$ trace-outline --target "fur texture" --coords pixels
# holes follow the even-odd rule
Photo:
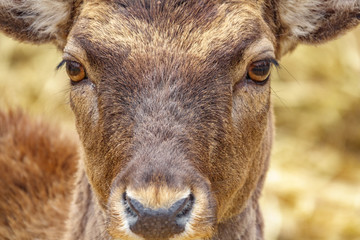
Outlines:
[[[138,239],[205,240],[263,240],[263,223],[258,203],[269,162],[273,131],[270,81],[257,82],[249,77],[250,66],[261,61],[273,63],[300,42],[319,43],[335,37],[359,23],[359,1],[310,1],[288,0],[234,1],[183,0],[167,1],[144,0],[86,1],[7,1],[0,2],[0,29],[19,40],[37,42],[52,41],[63,49],[65,62],[78,62],[86,71],[87,77],[81,81],[72,83],[70,98],[83,151],[82,161],[66,167],[69,174],[76,175],[75,186],[61,174],[55,179],[61,183],[62,190],[45,185],[53,191],[61,193],[64,213],[56,222],[44,220],[55,229],[36,237],[48,239],[63,232],[66,212],[68,217],[63,239],[110,239],[133,240]],[[157,225],[149,230],[140,229],[136,234],[132,227],[134,215],[141,217],[130,205],[132,197],[151,211],[163,212],[188,195],[193,197],[183,231],[164,236],[162,225]],[[18,199],[21,190],[12,183],[10,191],[16,191],[13,201],[25,209],[29,208],[26,203],[20,203]],[[21,233],[21,226],[9,225],[5,220],[3,231]],[[15,204],[4,208],[6,220],[11,214]],[[32,187],[38,187],[38,177],[33,173]],[[45,194],[39,201],[48,204],[50,195]],[[41,156],[30,161],[47,161]],[[37,235],[43,229],[33,226]],[[70,194],[72,198],[71,204],[67,205]],[[78,165],[77,174],[72,171]],[[30,194],[29,199],[38,199]],[[59,146],[61,153],[66,150]],[[3,150],[7,155],[11,150]]]
[[[1,177],[0,186],[0,239],[58,239],[63,234],[71,200],[71,191],[74,185],[74,176],[78,159],[78,145],[67,136],[63,135],[57,128],[52,127],[38,120],[32,120],[19,111],[0,112],[0,173]]]
[[[281,31],[283,43],[281,54],[285,54],[289,50],[293,49],[297,42],[315,44],[321,43],[334,38],[348,30],[358,25],[360,20],[360,0],[330,0],[326,1],[320,0],[306,0],[302,1],[294,0],[280,0],[278,4],[279,10],[279,19],[282,24],[282,31]]]
[[[34,0],[21,0],[17,1],[11,0],[2,0],[0,3],[0,25],[3,31],[10,33],[14,37],[22,41],[37,43],[53,41],[57,46],[65,44],[65,39],[68,33],[72,18],[74,17],[76,6],[80,5],[79,1],[60,0],[56,1],[52,0],[44,0],[40,1]]]

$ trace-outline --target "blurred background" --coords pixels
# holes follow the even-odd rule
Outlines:
[[[360,27],[358,29],[329,44],[318,46],[301,46],[281,60],[281,69],[273,71],[272,86],[272,97],[275,109],[276,121],[276,134],[271,165],[262,199],[262,205],[266,226],[266,239],[271,240],[323,239],[330,240],[351,240],[360,239]],[[63,68],[56,72],[55,67],[61,60],[61,54],[51,45],[37,46],[18,43],[0,34],[0,109],[15,108],[25,109],[33,116],[40,116],[70,131],[74,131],[74,120],[68,102],[68,79]]]

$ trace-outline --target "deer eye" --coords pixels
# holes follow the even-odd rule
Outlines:
[[[71,81],[76,82],[78,82],[86,78],[86,73],[84,68],[80,63],[73,61],[66,61],[66,70],[69,77]]]
[[[249,68],[248,70],[247,77],[252,80],[256,83],[260,84],[264,84],[268,79],[270,74],[271,66],[271,60],[260,60],[262,61],[257,61],[252,63]]]

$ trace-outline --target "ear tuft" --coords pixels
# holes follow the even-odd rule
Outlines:
[[[278,0],[278,8],[284,35],[285,35],[284,39],[292,42],[315,43],[320,43],[336,37],[351,28],[355,27],[360,23],[359,19],[360,13],[360,0]]]
[[[2,0],[0,3],[0,30],[2,30],[6,33],[22,41],[28,41],[37,43],[42,42],[54,41],[57,42],[64,40],[63,31],[69,20],[70,20],[73,6],[73,1],[63,0]]]

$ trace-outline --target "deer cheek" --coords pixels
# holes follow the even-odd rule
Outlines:
[[[70,104],[75,116],[76,120],[76,126],[82,140],[86,140],[85,136],[90,137],[92,132],[96,131],[96,127],[98,123],[99,116],[98,111],[97,97],[95,94],[95,90],[92,84],[81,84],[82,85],[78,86],[72,87],[70,94]]]
[[[81,140],[84,154],[83,163],[85,167],[87,177],[102,207],[104,208],[108,193],[103,189],[105,189],[103,185],[108,185],[107,181],[103,177],[103,172],[101,171],[104,167],[103,156],[100,152],[102,148],[99,148],[99,118],[98,103],[95,88],[90,84],[79,83],[79,85],[72,87],[70,94],[70,104],[75,116],[77,131]]]

